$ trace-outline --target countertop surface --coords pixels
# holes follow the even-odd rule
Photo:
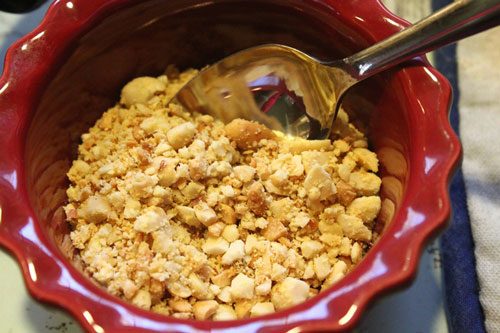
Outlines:
[[[438,242],[433,242],[424,251],[416,279],[410,288],[401,291],[382,298],[367,311],[355,332],[401,332],[418,333],[437,332],[442,333],[448,331],[443,304],[441,273],[441,266]],[[19,267],[14,259],[4,251],[0,249],[0,294],[4,300],[0,304],[0,332],[11,333],[58,332],[82,332],[80,326],[71,316],[60,309],[39,303],[30,297],[26,290]],[[3,60],[5,52],[10,44],[34,28],[40,21],[49,5],[45,5],[30,14],[10,14],[0,13],[0,56]],[[410,6],[405,6],[406,1],[386,0],[388,6],[411,21],[423,16],[429,9],[422,5]]]

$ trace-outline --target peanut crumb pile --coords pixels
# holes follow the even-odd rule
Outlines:
[[[372,227],[380,208],[378,162],[376,155],[367,149],[366,137],[348,122],[347,114],[342,112],[334,132],[342,139],[310,141],[282,136],[257,123],[237,119],[226,125],[210,116],[187,112],[178,105],[167,103],[178,90],[198,72],[191,70],[176,75],[136,78],[123,88],[120,103],[108,110],[82,138],[78,157],[67,174],[72,184],[67,191],[69,201],[64,210],[72,228],[71,239],[86,273],[112,293],[142,308],[179,318],[226,320],[264,315],[302,302],[341,279],[362,258],[372,241]]]

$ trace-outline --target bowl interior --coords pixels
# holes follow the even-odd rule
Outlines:
[[[45,85],[27,133],[25,155],[27,189],[35,215],[45,234],[66,256],[70,256],[67,238],[68,231],[61,208],[66,199],[65,189],[68,184],[65,175],[77,153],[80,137],[100,116],[106,109],[118,100],[121,87],[132,78],[143,75],[161,75],[169,64],[175,64],[181,69],[189,67],[202,67],[238,50],[266,43],[280,43],[295,47],[319,59],[336,59],[352,53],[368,45],[370,39],[358,32],[348,19],[333,15],[321,2],[310,1],[258,0],[209,2],[172,0],[168,1],[145,1],[128,6],[118,5],[109,16],[96,18],[96,24],[88,23],[90,28],[67,45],[66,57],[61,58]],[[345,107],[356,121],[368,134],[372,147],[380,155],[381,165],[383,209],[378,226],[380,232],[391,220],[403,200],[409,167],[409,153],[411,146],[408,132],[409,122],[407,114],[410,106],[399,87],[399,83],[390,73],[367,81],[353,91],[345,101]]]

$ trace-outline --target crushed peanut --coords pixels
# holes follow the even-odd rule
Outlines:
[[[179,318],[227,320],[265,315],[302,302],[339,280],[359,262],[373,242],[372,227],[381,207],[379,192],[381,181],[377,175],[378,161],[376,154],[368,150],[366,138],[351,124],[343,110],[334,129],[335,140],[311,141],[286,137],[254,122],[237,119],[226,125],[208,115],[187,112],[178,105],[169,102],[178,90],[198,72],[189,70],[172,79],[166,76],[136,78],[123,88],[120,103],[108,110],[82,138],[78,156],[68,173],[71,184],[67,191],[69,202],[64,208],[72,230],[71,239],[86,273],[112,293],[142,308]]]

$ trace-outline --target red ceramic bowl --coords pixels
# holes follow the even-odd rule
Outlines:
[[[7,53],[5,69],[0,81],[0,204],[1,210],[0,243],[19,260],[29,292],[37,299],[61,306],[74,315],[86,330],[93,332],[241,331],[339,331],[351,329],[374,298],[410,281],[415,274],[420,254],[425,243],[445,226],[450,213],[448,186],[450,176],[460,156],[459,143],[448,122],[451,91],[448,82],[422,58],[365,82],[352,93],[345,103],[353,118],[367,131],[373,148],[380,157],[381,167],[383,207],[379,222],[382,236],[355,270],[327,291],[295,307],[262,317],[226,322],[180,320],[144,311],[108,294],[89,280],[69,262],[67,231],[61,206],[65,201],[66,173],[75,155],[80,136],[118,97],[120,88],[131,78],[141,75],[159,75],[169,63],[184,67],[200,67],[246,47],[273,42],[291,45],[321,59],[334,59],[350,54],[392,34],[406,26],[407,22],[391,14],[376,0],[228,0],[212,1],[190,0],[153,0],[147,1],[119,0],[72,0],[53,3],[39,27],[13,45]]]

